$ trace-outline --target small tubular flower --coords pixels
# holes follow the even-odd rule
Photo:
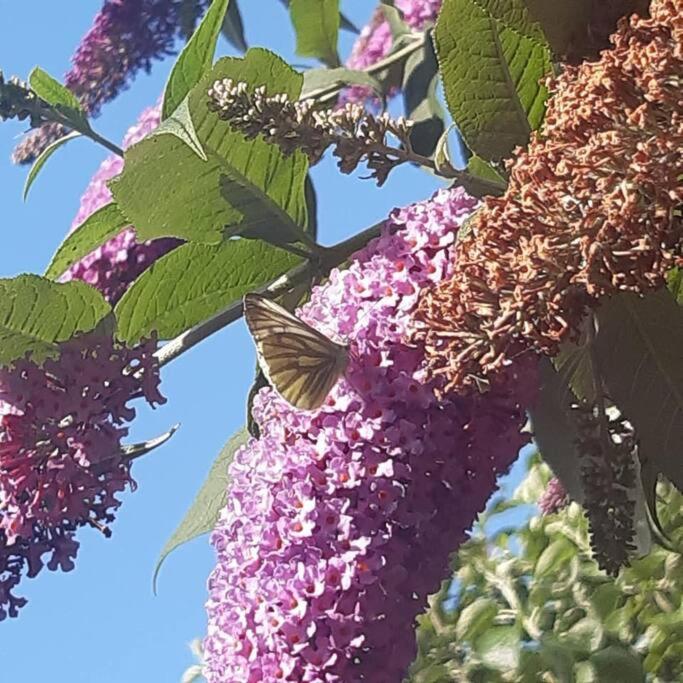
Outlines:
[[[680,95],[683,70],[682,0],[653,0],[650,18],[623,20],[612,39],[613,49],[603,52],[599,61],[568,68],[551,85],[552,96],[542,128],[527,151],[521,151],[512,165],[508,189],[502,198],[488,198],[485,206],[472,220],[470,233],[457,245],[453,275],[423,297],[417,317],[424,323],[417,335],[425,343],[431,374],[448,377],[448,387],[466,390],[494,375],[520,355],[557,353],[563,341],[577,338],[583,316],[603,298],[625,291],[643,293],[665,286],[666,272],[682,262],[683,226],[679,213],[683,200],[683,120]]]
[[[35,577],[44,564],[43,555],[50,554],[48,568],[70,571],[79,544],[74,539],[75,530],[88,524],[108,534],[114,511],[119,505],[116,494],[134,483],[130,475],[130,463],[121,453],[121,440],[127,433],[126,423],[135,418],[135,410],[127,404],[134,397],[142,396],[152,405],[165,402],[158,389],[159,374],[152,340],[133,349],[115,345],[110,338],[91,333],[63,343],[58,357],[39,364],[29,359],[19,359],[12,366],[0,369],[0,619],[15,614],[25,601],[11,594],[23,572]]]
[[[552,514],[561,510],[569,504],[569,497],[561,481],[554,476],[548,483],[542,495],[538,500],[538,507],[544,515]]]
[[[449,395],[437,400],[434,381],[424,377],[422,348],[405,344],[420,290],[438,282],[451,271],[450,257],[456,231],[477,203],[460,189],[439,192],[430,200],[394,212],[386,222],[381,236],[355,255],[347,268],[331,272],[328,282],[316,288],[298,315],[331,338],[351,344],[350,367],[319,410],[308,412],[296,411],[268,388],[257,394],[253,412],[262,433],[237,452],[231,466],[228,501],[211,539],[219,559],[209,580],[208,633],[204,643],[205,675],[210,683],[271,681],[400,682],[415,653],[413,622],[447,571],[448,556],[459,544],[496,486],[496,475],[507,469],[528,437],[520,433],[535,386],[534,368],[515,368],[485,396],[466,398]]]
[[[369,23],[362,30],[352,49],[351,55],[346,63],[347,68],[358,70],[365,70],[383,59],[390,51],[393,39],[389,22],[385,19],[384,9],[380,6],[374,12]],[[443,0],[396,0],[394,6],[400,11],[407,26],[416,31],[423,30],[426,26],[435,21]],[[372,96],[372,91],[363,86],[352,86],[344,91],[342,95],[342,102],[363,102]]]
[[[100,290],[110,303],[116,303],[131,282],[156,260],[179,244],[178,239],[164,238],[142,243],[137,242],[134,227],[129,227],[70,267],[62,276],[62,281],[81,280]],[[104,160],[90,182],[81,199],[80,206],[71,228],[71,233],[86,220],[90,215],[110,201],[112,196],[106,183],[123,170],[124,160],[114,154]],[[145,109],[139,119],[127,132],[123,142],[124,149],[138,142],[156,128],[160,122],[160,105]]]
[[[80,100],[85,110],[91,115],[97,115],[103,104],[115,98],[140,69],[149,72],[153,61],[173,53],[177,36],[187,28],[187,7],[193,7],[197,16],[209,5],[208,0],[192,3],[181,0],[106,0],[95,18],[93,25],[83,38],[72,58],[72,66],[65,76],[65,84]],[[52,142],[65,133],[59,124],[50,123],[28,133],[15,150],[13,158],[16,163],[30,163]],[[188,23],[193,24],[195,17]]]

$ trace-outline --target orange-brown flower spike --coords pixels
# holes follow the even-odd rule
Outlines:
[[[520,151],[511,167],[510,184],[503,198],[491,198],[472,220],[471,229],[456,247],[453,276],[426,294],[417,313],[421,326],[416,336],[425,341],[431,373],[447,375],[449,386],[465,391],[480,385],[520,354],[556,354],[561,343],[576,336],[583,315],[603,297],[626,291],[644,293],[665,286],[665,274],[672,266],[683,264],[683,227],[679,210],[683,204],[683,89],[683,0],[652,0],[650,18],[623,20],[612,39],[613,46],[598,61],[568,68],[549,85],[552,94],[544,124],[526,151]]]

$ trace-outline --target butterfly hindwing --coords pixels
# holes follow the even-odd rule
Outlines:
[[[256,294],[249,294],[244,297],[244,308],[246,321],[255,342],[260,365],[271,384],[281,396],[293,406],[310,411],[320,406],[345,369],[348,359],[348,348],[334,342],[271,300]]]

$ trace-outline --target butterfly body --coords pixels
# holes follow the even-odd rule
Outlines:
[[[320,406],[346,369],[349,359],[349,350],[347,346],[336,343],[271,300],[257,294],[247,294],[244,298],[244,310],[246,322],[255,342],[260,367],[270,383],[282,398],[295,407],[305,410],[314,410]]]

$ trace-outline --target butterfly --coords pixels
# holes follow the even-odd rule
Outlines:
[[[252,293],[244,296],[244,312],[246,321],[255,343],[260,367],[270,383],[280,396],[294,407],[304,410],[314,410],[322,404],[332,388],[344,373],[349,359],[349,350],[347,346],[336,343],[271,300],[258,294]]]

